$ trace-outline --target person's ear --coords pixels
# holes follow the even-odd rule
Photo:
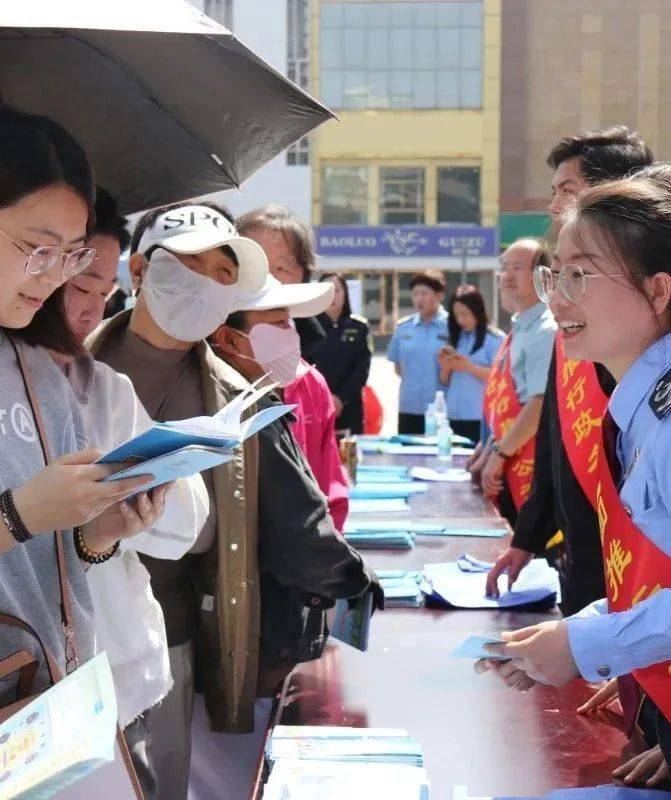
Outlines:
[[[149,263],[145,256],[137,252],[131,255],[129,261],[129,268],[131,275],[133,288],[136,292],[141,288],[145,273],[149,266]]]
[[[239,354],[239,349],[237,345],[237,338],[233,329],[226,325],[222,325],[212,334],[211,339],[212,344],[216,351],[226,358],[236,358]]]
[[[671,306],[671,274],[664,272],[658,272],[647,280],[647,292],[649,300],[653,307],[655,314],[659,316],[668,312]]]

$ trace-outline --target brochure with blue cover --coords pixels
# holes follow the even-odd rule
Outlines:
[[[363,596],[354,601],[350,608],[350,601],[343,599],[336,600],[335,614],[330,627],[330,632],[333,637],[363,652],[368,649],[370,624],[373,608],[373,596],[371,592],[366,592]]]
[[[295,405],[274,405],[258,412],[245,421],[241,421],[241,414],[277,385],[273,384],[258,389],[258,381],[236,397],[223,409],[212,417],[207,416],[172,422],[155,423],[147,430],[104,455],[97,463],[119,465],[120,469],[104,480],[111,481],[143,475],[153,475],[154,479],[145,489],[149,489],[179,478],[189,476],[224,463],[233,458],[234,450],[248,438],[293,409]]]

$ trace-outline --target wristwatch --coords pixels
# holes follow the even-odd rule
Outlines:
[[[500,447],[499,443],[497,441],[493,441],[491,445],[491,449],[493,453],[497,454],[502,460],[509,460],[512,456],[503,452]]]

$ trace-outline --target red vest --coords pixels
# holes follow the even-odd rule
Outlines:
[[[602,439],[602,419],[608,401],[600,386],[593,363],[583,361],[577,362],[566,359],[559,335],[556,347],[558,409],[563,443],[576,478],[598,516],[604,561],[609,611],[625,611],[663,588],[671,588],[671,558],[653,544],[635,525],[621,501],[607,462]],[[671,661],[633,671],[633,677],[667,718],[671,721]]]
[[[507,432],[521,412],[522,406],[519,401],[510,370],[510,354],[511,334],[508,334],[501,347],[494,363],[486,388],[484,398],[484,417],[493,433],[495,439],[499,440]],[[535,447],[535,437],[533,437],[511,458],[505,461],[505,475],[515,506],[519,510],[529,495],[533,478]]]

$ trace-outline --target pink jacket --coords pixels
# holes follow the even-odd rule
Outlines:
[[[293,413],[297,420],[290,425],[293,434],[306,458],[317,480],[319,486],[327,497],[330,513],[337,529],[342,532],[349,508],[348,491],[348,484],[345,471],[340,461],[335,434],[335,408],[331,394],[325,379],[315,367],[302,362],[305,372],[284,388],[284,402],[298,405]]]

